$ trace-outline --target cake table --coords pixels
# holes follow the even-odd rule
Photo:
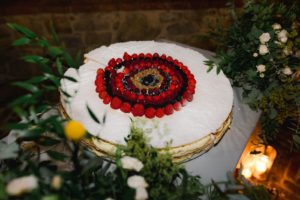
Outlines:
[[[62,89],[73,96],[67,104],[62,100],[62,110],[65,115],[75,120],[82,122],[88,131],[95,136],[92,140],[83,142],[97,154],[103,157],[113,157],[117,146],[125,143],[124,138],[128,135],[132,121],[137,126],[142,127],[149,138],[151,145],[164,151],[167,144],[174,161],[183,161],[206,151],[219,141],[228,128],[232,120],[233,92],[229,81],[222,72],[218,74],[214,71],[207,73],[208,68],[203,62],[208,59],[202,54],[189,48],[169,43],[149,41],[138,41],[113,44],[109,46],[103,46],[90,52],[85,55],[86,62],[78,70],[70,69],[64,74],[78,80],[77,84],[63,78],[62,83]],[[89,115],[87,106],[93,111],[98,119],[106,118],[105,124],[97,124]],[[129,108],[128,112],[125,103]],[[152,114],[148,112],[153,110]]]

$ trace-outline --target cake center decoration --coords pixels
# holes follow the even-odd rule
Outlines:
[[[111,108],[120,110],[125,113],[131,113],[135,116],[144,116],[148,118],[160,118],[174,113],[174,111],[178,111],[189,102],[193,100],[193,96],[195,92],[196,81],[193,74],[189,71],[188,67],[178,60],[164,54],[160,55],[156,53],[152,54],[148,53],[143,55],[143,53],[130,55],[125,51],[123,58],[112,58],[104,69],[100,68],[97,71],[97,76],[95,82],[97,94],[98,93],[104,104],[110,104]]]

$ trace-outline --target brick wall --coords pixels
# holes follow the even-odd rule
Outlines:
[[[19,37],[17,33],[7,28],[6,23],[10,22],[20,24],[29,28],[35,32],[50,39],[50,24],[53,22],[55,28],[61,40],[67,49],[73,54],[79,50],[83,53],[100,46],[118,42],[134,40],[150,40],[167,39],[210,50],[214,49],[214,45],[213,41],[208,40],[206,36],[210,26],[225,26],[229,24],[230,20],[229,10],[225,8],[206,8],[191,10],[187,9],[175,10],[131,10],[121,11],[117,10],[113,11],[75,12],[59,13],[42,13],[0,16],[0,57],[2,64],[0,71],[0,88],[2,92],[2,97],[0,102],[4,102],[18,94],[15,90],[7,86],[8,81],[23,79],[39,73],[38,69],[34,66],[25,64],[19,60],[19,57],[25,53],[39,53],[39,49],[29,48],[14,48],[10,45],[13,40]]]

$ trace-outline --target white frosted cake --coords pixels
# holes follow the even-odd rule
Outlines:
[[[138,41],[113,44],[109,46],[102,46],[90,52],[85,55],[85,64],[77,70],[69,68],[64,75],[76,78],[79,82],[72,82],[68,80],[62,80],[62,90],[74,95],[67,104],[62,101],[62,107],[66,115],[72,119],[82,122],[88,131],[96,137],[89,141],[84,141],[93,151],[102,156],[110,157],[114,155],[117,144],[125,144],[124,138],[129,134],[132,119],[138,126],[142,126],[150,140],[150,145],[163,150],[168,143],[175,162],[185,160],[196,154],[208,150],[221,138],[229,126],[232,118],[231,114],[233,103],[233,92],[229,81],[222,72],[218,74],[214,71],[207,73],[207,67],[203,62],[208,59],[199,52],[173,44],[150,41]],[[98,124],[90,116],[87,109],[87,104],[99,120],[106,118],[105,123]]]

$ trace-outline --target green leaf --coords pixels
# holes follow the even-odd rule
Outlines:
[[[8,105],[12,106],[11,107],[18,105],[27,103],[31,102],[35,100],[35,97],[31,94],[28,94],[24,95],[16,99]]]
[[[63,56],[64,59],[67,63],[69,68],[70,67],[76,68],[76,65],[70,54],[66,51],[64,51]]]
[[[28,123],[24,123],[18,122],[20,123],[10,123],[6,125],[7,128],[11,130],[19,130],[28,129],[30,125]]]
[[[36,92],[40,89],[34,85],[30,84],[31,83],[21,82],[16,82],[12,84],[19,87],[20,87],[34,93],[35,92]]]
[[[63,54],[63,50],[61,48],[57,47],[50,46],[48,49],[48,54],[52,57],[54,58],[59,56]]]
[[[57,87],[57,89],[60,85],[60,79],[57,77],[51,74],[47,73],[45,73],[45,76],[54,83]]]
[[[18,155],[19,147],[17,143],[15,142],[8,144],[4,143],[6,142],[0,141],[0,152],[1,152],[0,156],[0,160],[16,158]]]
[[[63,161],[67,158],[68,158],[68,156],[62,153],[55,151],[50,150],[46,152],[48,153],[47,154],[52,158],[56,160]]]
[[[61,76],[63,73],[63,66],[59,58],[56,58],[56,66],[59,73]]]
[[[101,123],[94,113],[93,112],[89,107],[87,103],[86,105],[86,109],[87,107],[88,112],[91,117],[96,123],[101,124]]]
[[[37,35],[33,32],[27,28],[17,24],[13,23],[9,23],[7,24],[11,29],[15,30],[20,33],[31,39],[33,39],[37,37]]]
[[[27,81],[29,83],[33,83],[34,84],[42,82],[46,80],[47,78],[44,76],[36,76],[32,78]]]
[[[42,63],[48,63],[49,60],[41,56],[35,55],[28,55],[21,57],[24,61],[31,63],[39,64]]]
[[[44,146],[51,146],[59,144],[61,141],[60,140],[48,137],[46,138],[44,139],[46,140],[42,140],[38,143]]]
[[[0,199],[3,200],[7,200],[8,198],[6,192],[6,188],[3,177],[4,176],[0,175]]]
[[[31,40],[30,39],[26,37],[23,37],[19,39],[14,41],[12,44],[14,46],[19,46],[27,44],[29,44]]]

